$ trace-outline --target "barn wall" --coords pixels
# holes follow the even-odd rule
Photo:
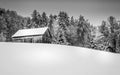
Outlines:
[[[29,37],[16,38],[13,38],[13,42],[23,42],[34,43],[38,43],[42,42],[42,36],[31,36]]]

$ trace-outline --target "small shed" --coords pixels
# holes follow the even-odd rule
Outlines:
[[[48,28],[49,27],[42,27],[44,28],[39,28],[25,29],[21,29],[16,32],[12,37],[13,41],[16,42],[32,42],[33,43],[38,42],[42,42],[42,37],[44,33],[45,33]]]

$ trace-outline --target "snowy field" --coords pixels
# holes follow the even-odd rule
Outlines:
[[[0,75],[120,75],[120,54],[116,54],[107,52],[100,51],[77,47],[67,46],[60,45],[42,44],[34,44],[16,43],[0,43]]]

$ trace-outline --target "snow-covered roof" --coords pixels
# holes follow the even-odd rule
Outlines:
[[[45,27],[41,28],[37,28],[27,29],[22,29],[17,31],[12,37],[12,38],[21,37],[30,36],[43,35],[47,29],[49,27]]]

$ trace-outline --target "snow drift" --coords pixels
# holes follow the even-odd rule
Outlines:
[[[120,55],[112,53],[100,51],[84,48],[68,46],[59,45],[45,44],[40,44],[14,43],[0,43],[0,75],[119,75],[120,67]]]

